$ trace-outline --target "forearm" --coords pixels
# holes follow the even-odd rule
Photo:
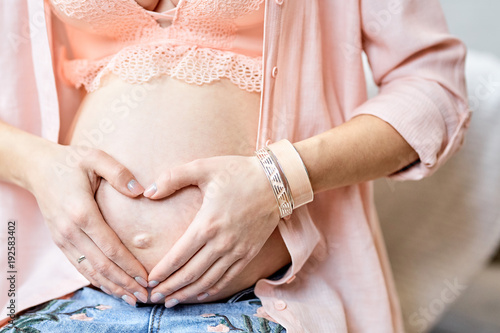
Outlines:
[[[5,181],[13,183],[24,188],[29,189],[28,178],[30,170],[37,162],[37,155],[41,152],[42,148],[47,145],[49,141],[14,127],[4,122],[0,121],[0,181]]]
[[[343,124],[323,133],[293,144],[299,153],[308,171],[314,193],[370,180],[389,175],[397,171],[418,159],[418,155],[413,149],[393,127],[384,121],[374,116],[368,115],[360,115]]]

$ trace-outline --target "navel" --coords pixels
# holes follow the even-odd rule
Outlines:
[[[152,246],[152,237],[150,234],[146,233],[142,233],[135,236],[132,241],[132,245],[137,248],[142,249],[146,249]]]

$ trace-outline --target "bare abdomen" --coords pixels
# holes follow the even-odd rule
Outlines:
[[[67,140],[74,145],[91,145],[106,152],[132,171],[140,183],[145,187],[154,182],[164,170],[196,159],[220,155],[252,155],[255,147],[260,99],[260,94],[244,91],[225,79],[201,86],[189,84],[166,76],[156,79],[145,85],[134,85],[126,83],[111,75],[101,88],[85,97]],[[106,221],[117,234],[125,245],[137,258],[149,272],[182,235],[200,207],[202,198],[199,189],[193,186],[185,188],[162,200],[156,201],[141,197],[133,199],[121,195],[103,180],[96,194],[96,200]],[[291,260],[277,228],[261,251],[233,283],[218,295],[212,296],[203,301],[211,301],[228,296],[255,283],[259,278],[268,276]]]

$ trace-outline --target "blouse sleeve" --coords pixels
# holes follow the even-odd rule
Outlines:
[[[418,154],[418,161],[389,176],[391,178],[401,180],[416,180],[430,175],[462,146],[465,132],[470,120],[471,112],[468,108],[464,72],[466,49],[463,43],[449,34],[443,13],[438,0],[415,1],[395,0],[361,0],[363,47],[371,67],[375,82],[379,88],[379,94],[354,110],[353,116],[361,114],[369,114],[380,118],[396,129]]]

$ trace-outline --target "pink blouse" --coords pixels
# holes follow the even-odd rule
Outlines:
[[[243,0],[230,2],[218,0],[181,0],[177,6],[163,13],[158,13],[146,10],[134,0],[102,0],[90,1],[68,0],[50,0],[53,10],[66,25],[71,53],[63,56],[75,59],[66,59],[61,62],[63,76],[68,83],[78,88],[83,85],[87,91],[93,91],[99,87],[102,79],[106,74],[113,73],[125,81],[133,84],[146,82],[159,75],[168,75],[187,82],[201,85],[225,77],[244,90],[260,92],[262,77],[262,46],[264,15],[263,0]]]
[[[257,147],[262,147],[267,140],[276,141],[284,138],[296,142],[331,129],[359,114],[371,114],[391,124],[419,154],[420,162],[390,177],[399,180],[416,180],[430,175],[461,147],[471,114],[467,104],[464,74],[465,46],[449,34],[438,0],[416,1],[264,0],[265,17],[262,60],[263,76]],[[254,293],[261,299],[266,313],[284,326],[288,333],[380,333],[403,332],[403,321],[373,201],[372,181],[318,193],[312,202],[295,210],[289,221],[280,220],[278,227],[292,258],[292,264],[283,278],[277,281],[259,279]],[[1,1],[0,10],[11,13],[0,22],[0,42],[4,47],[0,56],[2,75],[0,79],[0,119],[20,128],[56,142],[65,117],[73,116],[80,101],[78,93],[62,84],[54,72],[61,60],[61,51],[66,45],[64,29],[39,0],[26,0],[13,7]],[[53,243],[33,196],[25,190],[0,182],[0,220],[4,226],[9,219],[17,220],[16,295],[15,300],[18,311],[73,291],[88,284]],[[368,100],[361,56],[365,51],[380,89],[378,96]],[[0,318],[7,318],[10,299],[5,291],[7,282],[2,278],[0,296]],[[1,227],[0,246],[6,248],[6,227]],[[9,271],[6,256],[0,256],[1,272]]]

